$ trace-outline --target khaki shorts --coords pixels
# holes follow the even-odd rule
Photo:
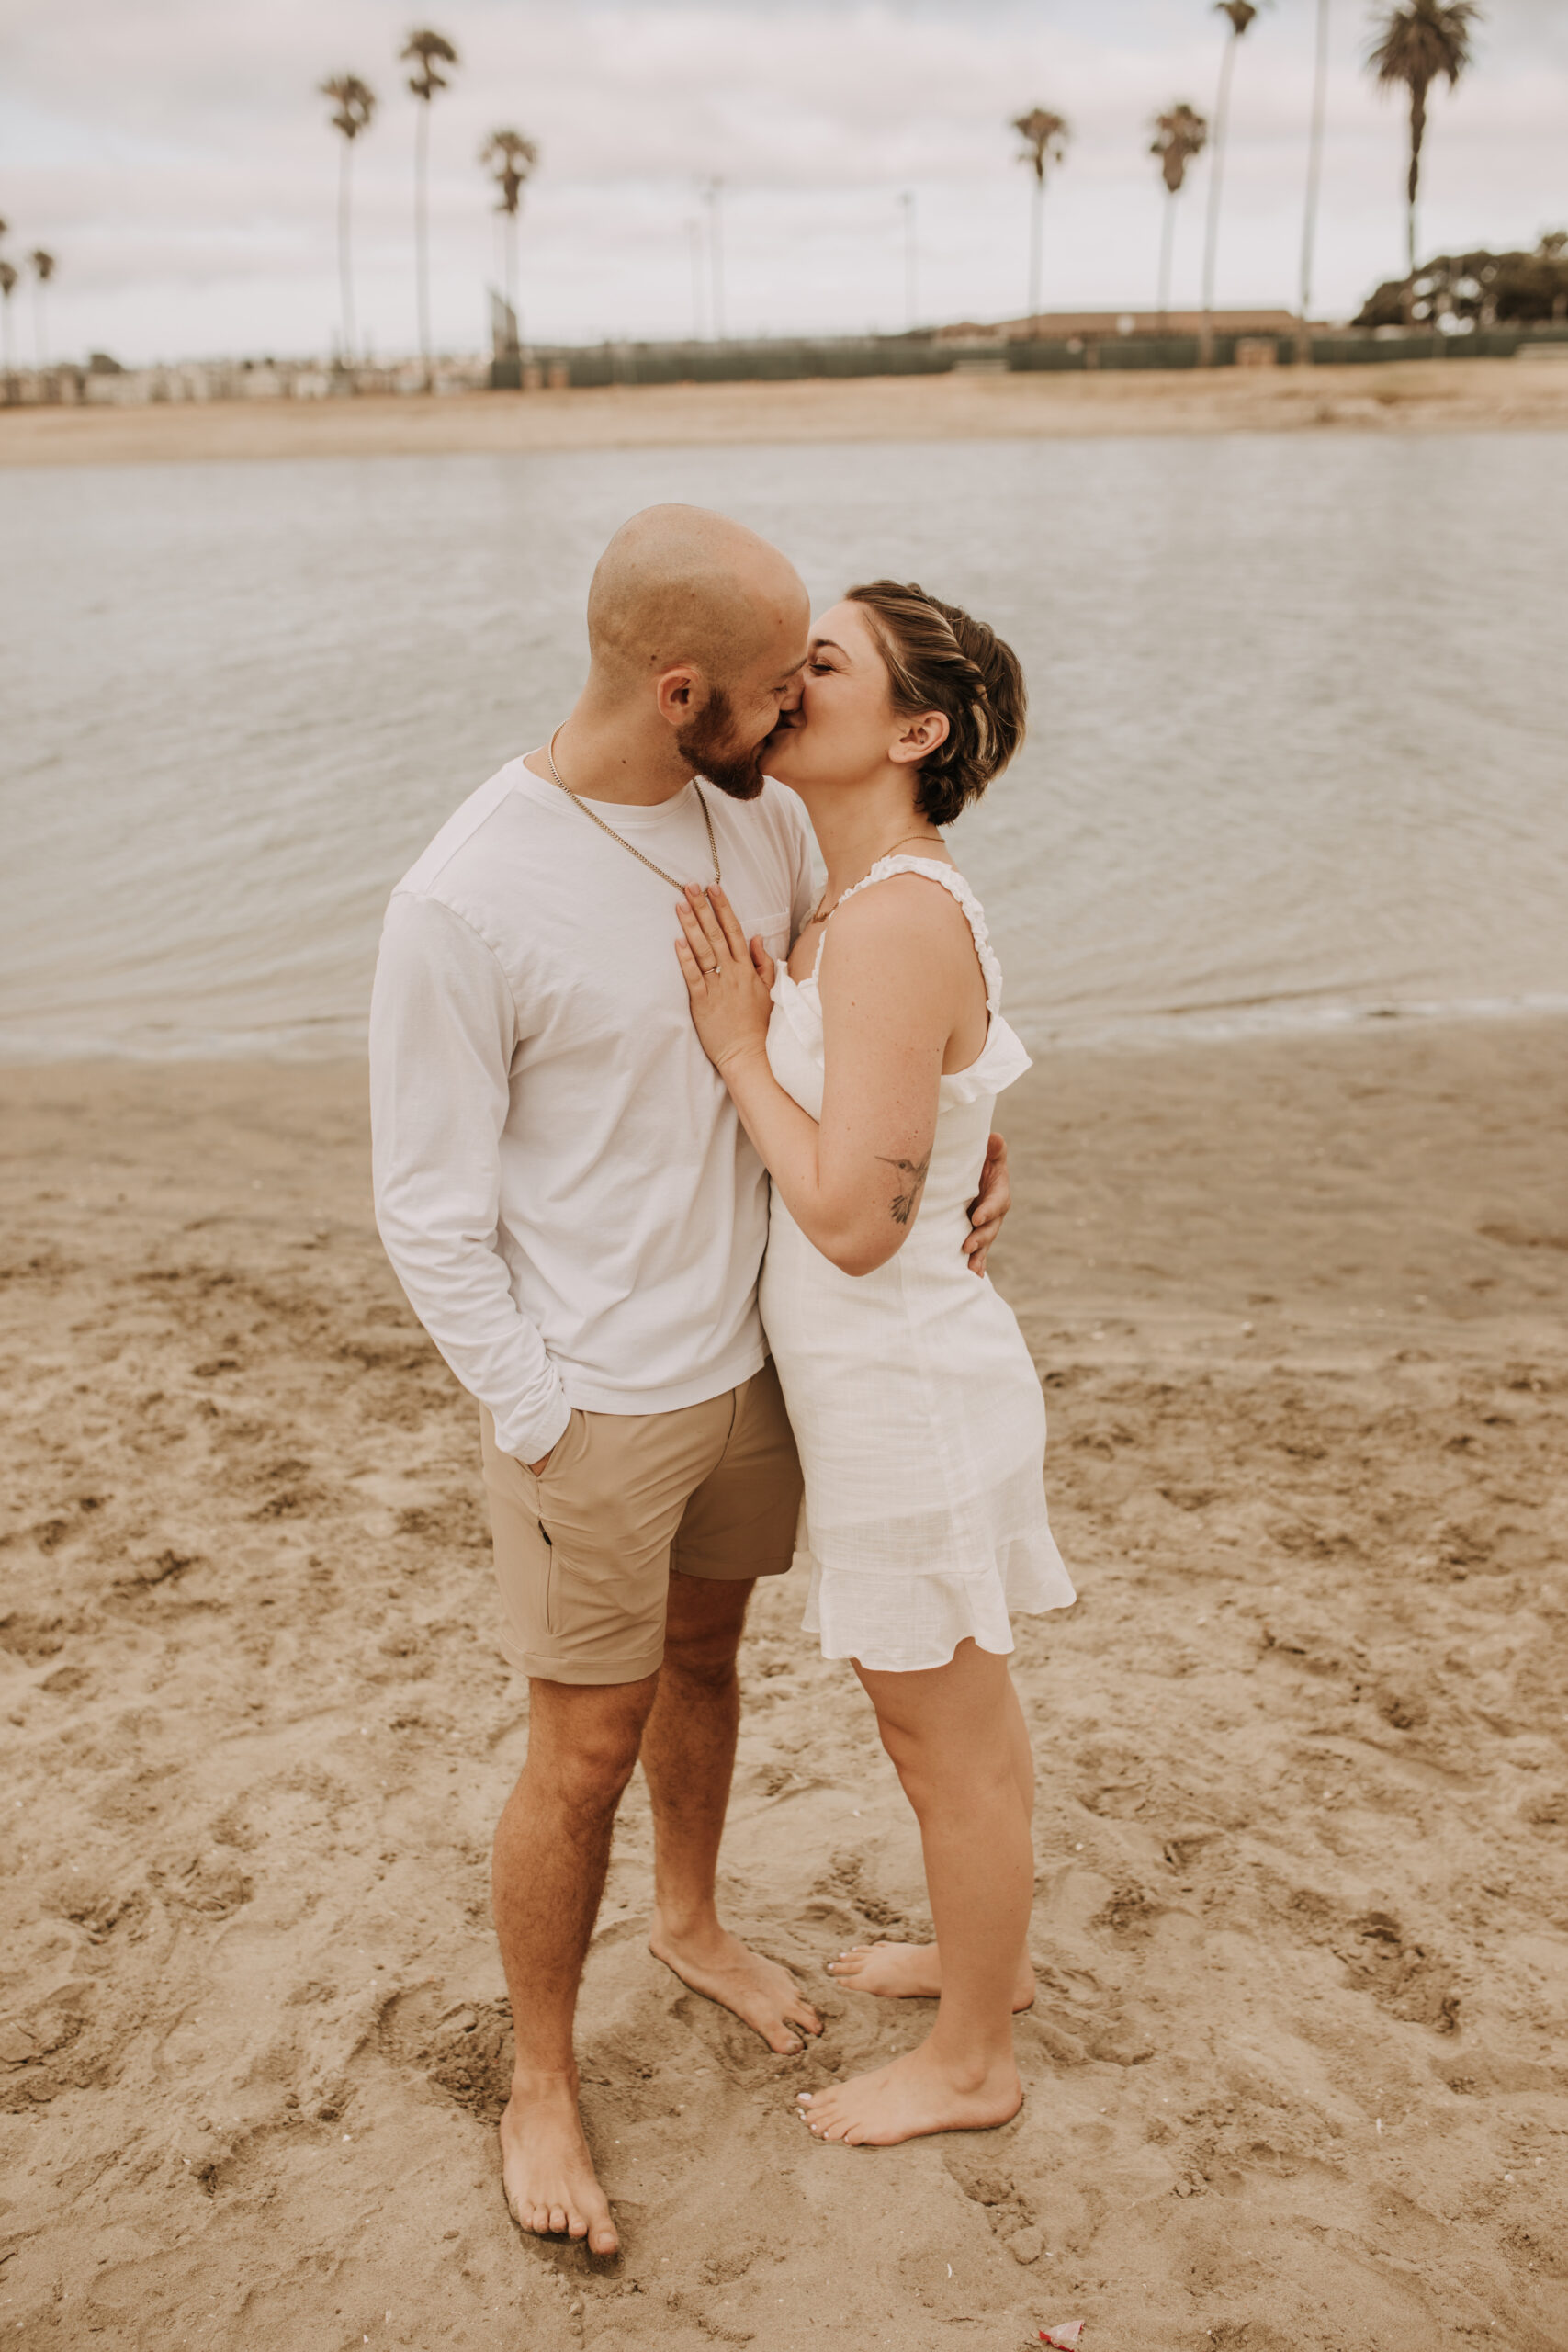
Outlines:
[[[802,1489],[801,1471],[776,1373],[772,1363],[732,1391],[686,1408],[639,1416],[574,1410],[540,1476],[496,1448],[493,1419],[481,1408],[483,1464],[502,1608],[501,1647],[511,1667],[525,1676],[570,1684],[607,1685],[637,1680],[655,1672],[662,1660],[669,1573],[735,1581],[782,1573],[791,1566]]]

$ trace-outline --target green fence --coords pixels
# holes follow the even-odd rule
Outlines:
[[[573,388],[695,382],[799,380],[803,379],[937,375],[951,372],[956,356],[952,349],[928,344],[867,340],[863,342],[800,342],[617,345],[538,356],[566,364]]]
[[[1526,334],[1519,328],[1497,328],[1461,334],[1412,332],[1388,335],[1349,334],[1312,339],[1311,356],[1314,364],[1374,364],[1402,360],[1484,356],[1506,357],[1514,356]]]
[[[548,369],[564,369],[572,388],[944,375],[975,357],[962,346],[893,336],[879,338],[757,342],[607,345],[592,348],[537,347],[529,356]],[[987,364],[1016,372],[1192,369],[1201,362],[1201,339],[1196,334],[1106,334],[1087,338],[1026,338],[987,347]],[[1553,325],[1495,328],[1455,336],[1420,331],[1390,334],[1348,332],[1314,335],[1300,356],[1320,365],[1472,356],[1510,357],[1525,344],[1568,343],[1568,322]],[[1213,337],[1211,365],[1226,368],[1237,364],[1238,344],[1272,345],[1277,362],[1286,366],[1298,358],[1298,337],[1289,332],[1253,335],[1222,333]],[[491,384],[496,389],[516,388],[522,378],[518,362],[501,361],[491,368]]]

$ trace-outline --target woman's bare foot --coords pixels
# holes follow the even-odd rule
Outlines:
[[[994,2128],[1010,2120],[1022,2105],[1022,2089],[1011,2055],[998,2058],[987,2071],[957,2073],[941,2063],[929,2041],[886,2066],[822,2092],[799,2094],[796,2110],[817,2137],[852,2145],[889,2145],[918,2136],[948,2131]]]
[[[512,2216],[524,2232],[586,2239],[590,2252],[605,2256],[618,2251],[618,2239],[607,2199],[599,2185],[581,2127],[578,2106],[578,2079],[575,2067],[570,2074],[514,2075],[510,2099],[500,2124],[504,2190]]]
[[[936,1944],[919,1945],[883,1942],[841,1952],[837,1961],[827,1963],[827,1972],[850,1989],[887,1997],[939,1997],[942,1988],[940,1952]],[[1012,2002],[1014,2015],[1032,2007],[1036,1989],[1032,1963],[1026,1951],[1021,1958]]]
[[[649,1939],[649,1950],[688,1986],[730,2010],[759,2033],[776,2054],[799,2054],[805,2045],[800,2036],[820,2034],[823,2024],[814,2009],[804,2000],[786,1969],[753,1951],[716,1922],[709,1928],[676,1933],[656,1918]]]

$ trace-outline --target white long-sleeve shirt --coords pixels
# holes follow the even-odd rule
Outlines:
[[[755,1294],[767,1230],[767,1177],[697,1039],[674,949],[676,892],[519,759],[501,770],[454,814],[393,892],[383,932],[371,1006],[370,1064],[377,1219],[384,1245],[413,1308],[457,1377],[493,1415],[501,1449],[531,1462],[554,1446],[574,1408],[632,1414],[673,1409],[715,1396],[753,1374],[766,1359]],[[780,957],[810,909],[809,828],[796,797],[771,780],[759,800],[743,805],[704,785],[728,893],[743,927]],[[592,803],[599,815],[671,876],[707,883],[713,868],[695,785],[656,808]]]

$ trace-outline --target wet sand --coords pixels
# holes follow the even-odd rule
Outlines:
[[[1336,428],[1444,431],[1568,427],[1568,345],[1562,356],[1525,360],[1450,360],[1349,366],[1021,376],[956,373],[943,378],[603,389],[575,391],[320,401],[266,401],[0,411],[0,466],[505,452],[634,447],[1216,433]]]
[[[807,2058],[781,2061],[646,1953],[649,1822],[640,1778],[628,1796],[581,2014],[588,2119],[626,2242],[615,2266],[517,2236],[503,2211],[492,2143],[510,2046],[486,1895],[489,1833],[525,1747],[525,1700],[496,1657],[474,1417],[402,1306],[369,1221],[362,1069],[107,1066],[2,1070],[6,1453],[1,1647],[7,1771],[0,2339],[141,2352],[320,2352],[367,2343],[428,2347],[1003,2347],[1082,2317],[1087,2352],[1561,2350],[1568,2336],[1568,1502],[1562,1468],[1568,1377],[1568,1026],[1547,1020],[1445,1027],[1386,1021],[1332,1036],[1045,1059],[1007,1105],[1021,1200],[998,1261],[1048,1387],[1053,1511],[1081,1603],[1021,1629],[1016,1666],[1041,1764],[1035,2008],[1017,2028],[1027,2103],[1006,2130],[876,2152],[818,2147],[790,2114],[795,2092],[908,2045],[930,2012],[844,1993],[822,1966],[846,1940],[922,1928],[917,1840],[851,1676],[813,1655],[787,1585],[756,1605],[724,1892],[734,1924],[797,1970],[829,2028]]]

